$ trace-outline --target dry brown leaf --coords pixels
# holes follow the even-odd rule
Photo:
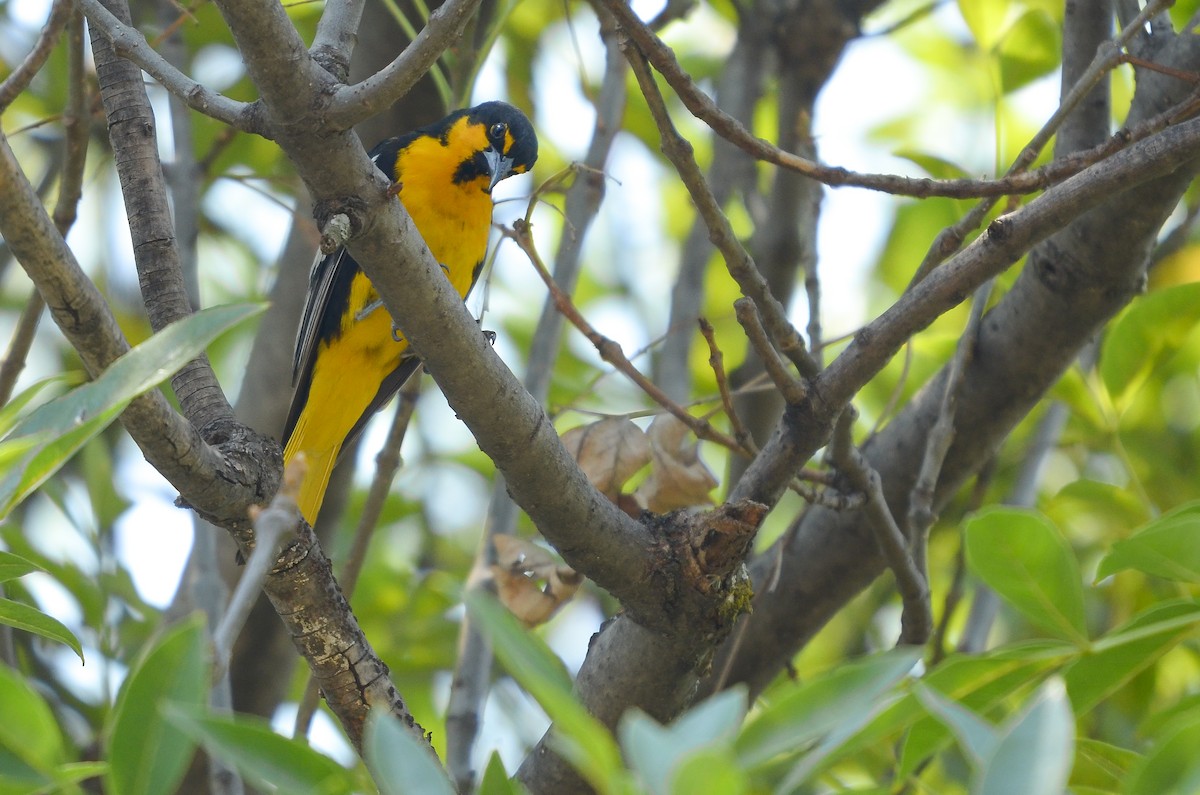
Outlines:
[[[491,567],[500,600],[516,617],[530,627],[536,626],[548,620],[554,612],[575,595],[584,578],[568,566],[559,562],[545,549],[527,540],[507,535],[496,535],[493,540],[497,554],[497,563]]]
[[[672,415],[662,414],[655,418],[647,432],[650,444],[652,459],[651,473],[634,494],[640,505],[655,513],[662,513],[681,508],[711,504],[708,494],[719,482],[698,455],[699,442],[684,423]]]
[[[562,435],[562,442],[595,488],[614,501],[619,497],[621,488],[628,479],[651,460],[650,444],[644,431],[631,421],[624,418],[606,418],[597,422],[571,429]]]

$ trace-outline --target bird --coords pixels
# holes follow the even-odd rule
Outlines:
[[[293,397],[283,433],[285,466],[303,452],[308,467],[296,498],[302,517],[314,526],[334,467],[342,450],[361,432],[373,414],[388,402],[420,365],[369,279],[344,246],[327,256],[318,252],[310,275],[307,295],[297,334],[293,363]],[[445,275],[464,301],[481,274],[487,249],[493,209],[492,190],[505,178],[530,171],[538,156],[538,140],[531,122],[521,110],[505,102],[491,101],[453,112],[438,122],[380,142],[369,153],[372,161],[392,182],[392,191],[403,204]]]

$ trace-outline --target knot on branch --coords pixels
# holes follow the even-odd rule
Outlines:
[[[367,210],[367,202],[360,197],[351,197],[317,201],[313,213],[321,234],[320,248],[323,254],[332,254],[348,240],[361,232],[364,226],[365,214]]]
[[[767,505],[749,500],[724,504],[712,510],[699,513],[676,512],[654,517],[652,529],[663,539],[662,553],[670,559],[664,562],[678,569],[684,583],[700,594],[713,595],[730,584],[732,575],[740,569],[761,523],[768,510]]]
[[[196,495],[195,503],[221,506],[220,514],[205,510],[180,496],[176,501],[177,506],[194,510],[206,521],[229,530],[238,541],[252,536],[252,527],[248,517],[250,509],[269,502],[279,490],[283,465],[281,447],[277,440],[261,434],[231,418],[218,418],[200,428],[199,436],[220,455],[222,463],[213,482],[206,491],[219,490],[224,498],[218,499],[207,494]],[[236,493],[240,499],[230,500],[229,495],[234,493],[227,488],[230,482],[240,486]]]
[[[311,55],[314,61],[333,77],[340,84],[346,84],[349,79],[350,66],[348,57],[343,50],[326,45],[319,45],[311,50]]]

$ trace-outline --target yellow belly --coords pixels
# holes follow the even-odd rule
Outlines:
[[[339,337],[318,343],[307,399],[284,451],[285,464],[303,451],[309,468],[297,498],[302,515],[311,524],[315,524],[333,468],[348,435],[368,410],[384,379],[398,367],[408,347],[407,341],[394,339],[392,317],[378,301],[378,295],[363,273],[355,274],[348,307],[342,318]],[[420,187],[430,179],[406,179],[400,197],[455,290],[464,298],[473,285],[477,268],[485,255],[491,215],[491,198],[476,185],[458,186],[440,194]]]

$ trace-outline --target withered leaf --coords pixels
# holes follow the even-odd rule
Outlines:
[[[612,500],[616,501],[625,482],[651,459],[650,444],[644,431],[628,419],[612,417],[572,429],[562,435],[562,441],[594,487]]]
[[[500,601],[519,619],[531,628],[548,620],[559,607],[572,598],[582,583],[583,577],[568,566],[559,562],[545,549],[527,540],[508,535],[496,535],[493,540],[497,554],[497,562],[491,568]]]
[[[719,482],[699,457],[699,442],[684,423],[672,415],[662,414],[655,418],[647,432],[650,443],[652,462],[651,473],[634,494],[638,502],[648,510],[658,513],[663,513],[681,508],[711,504],[708,494]]]

